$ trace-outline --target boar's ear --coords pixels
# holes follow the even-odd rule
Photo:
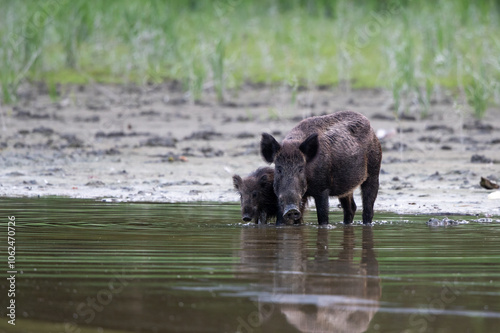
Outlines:
[[[242,178],[238,175],[234,175],[233,178],[233,183],[234,187],[236,190],[240,190],[242,182]]]
[[[262,135],[261,142],[261,153],[263,157],[266,162],[271,163],[273,162],[276,154],[281,148],[280,144],[276,141],[274,137],[267,133],[263,133]]]
[[[299,147],[300,151],[306,156],[306,161],[308,162],[313,159],[316,155],[318,150],[319,145],[318,138],[318,134],[311,134]]]

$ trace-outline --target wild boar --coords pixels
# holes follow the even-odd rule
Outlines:
[[[280,145],[271,134],[263,133],[261,140],[261,153],[266,162],[275,164],[274,191],[278,197],[279,209],[283,214],[286,221],[297,221],[301,219],[304,205],[308,197],[314,197],[319,224],[328,224],[329,196],[337,196],[344,211],[344,224],[352,223],[356,209],[353,194],[354,189],[361,185],[363,208],[363,224],[372,223],[374,203],[378,193],[380,168],[382,156],[381,146],[367,118],[358,113],[350,111],[341,111],[328,115],[308,118],[302,121],[288,133]]]
[[[241,211],[243,221],[248,222],[254,220],[256,224],[261,223],[266,224],[268,219],[276,217],[277,224],[282,223],[282,214],[278,214],[278,201],[273,189],[274,177],[274,169],[269,167],[261,167],[243,179],[238,175],[233,175],[233,180],[234,188],[239,192],[241,199]]]

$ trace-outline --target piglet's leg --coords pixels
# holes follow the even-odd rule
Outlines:
[[[276,220],[276,224],[277,226],[280,225],[284,224],[284,222],[283,213],[281,209],[278,209]]]
[[[267,216],[266,211],[265,213],[264,211],[260,213],[258,221],[258,224],[267,224]]]
[[[329,223],[328,211],[329,209],[329,190],[325,190],[318,196],[314,196],[317,212],[318,224],[321,225],[325,225]]]

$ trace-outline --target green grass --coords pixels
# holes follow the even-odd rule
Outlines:
[[[110,82],[117,83],[135,82],[139,84],[158,83],[167,80],[181,80],[194,101],[201,100],[206,90],[214,90],[219,101],[223,100],[227,89],[237,89],[246,81],[270,84],[300,85],[307,86],[344,84],[350,88],[380,87],[392,90],[397,113],[405,113],[412,101],[417,101],[422,114],[429,112],[431,99],[436,90],[443,87],[463,92],[476,117],[481,118],[499,94],[499,87],[495,84],[500,78],[500,23],[499,8],[494,1],[439,0],[431,2],[417,1],[383,1],[367,0],[354,2],[347,0],[326,1],[284,0],[252,1],[248,0],[184,1],[171,1],[108,0],[104,1],[64,0],[0,0],[0,79],[2,100],[6,103],[15,102],[18,86],[24,81],[44,81],[51,84],[62,83]]]

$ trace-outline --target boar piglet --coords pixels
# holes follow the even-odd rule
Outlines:
[[[276,223],[280,224],[282,220],[282,214],[278,214],[278,201],[273,189],[274,177],[274,169],[267,167],[261,167],[244,178],[243,179],[238,175],[233,175],[233,183],[235,188],[239,193],[241,197],[241,211],[243,221],[248,222],[254,220],[256,224],[259,223],[266,224],[268,219],[276,217]]]
[[[361,187],[363,206],[363,224],[371,223],[373,218],[373,209],[379,186],[379,175],[382,156],[381,146],[367,118],[358,113],[350,111],[341,111],[329,115],[313,117],[305,119],[289,132],[280,145],[270,134],[263,133],[261,141],[261,154],[267,162],[275,164],[274,190],[278,198],[279,206],[284,215],[284,219],[296,221],[301,219],[305,200],[312,196],[316,203],[318,224],[328,224],[329,196],[338,197],[344,212],[344,224],[352,223],[356,209],[353,194],[354,188]]]

